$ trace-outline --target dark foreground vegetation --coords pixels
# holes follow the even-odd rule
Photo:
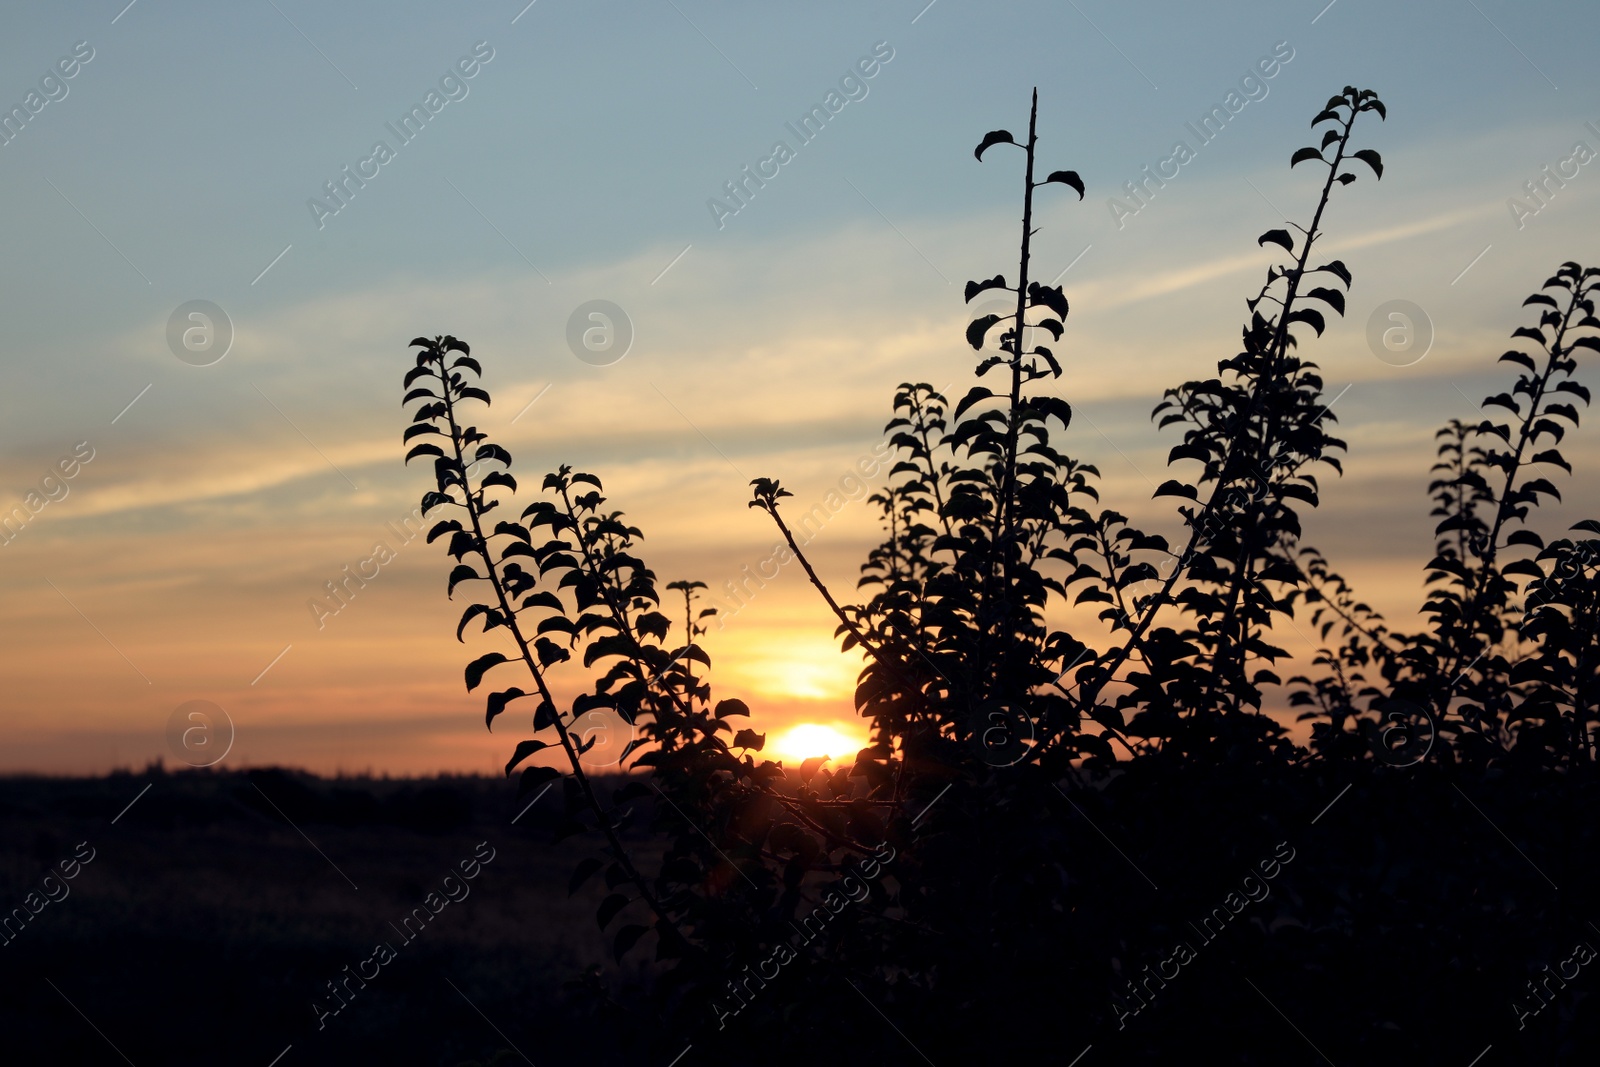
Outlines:
[[[1588,1063],[1600,1040],[1594,967],[1573,964],[1575,945],[1597,945],[1600,784],[1593,774],[1464,774],[1424,763],[1406,770],[1360,766],[1265,770],[1243,779],[1225,769],[1160,771],[1137,763],[1104,788],[1040,794],[1037,809],[981,834],[953,788],[916,827],[930,835],[971,834],[988,842],[970,856],[924,848],[914,876],[962,890],[979,871],[995,873],[986,893],[940,901],[947,937],[932,946],[912,927],[880,951],[906,951],[939,976],[950,1010],[908,1012],[904,997],[876,1002],[936,1065],[1005,1062],[993,1049],[1026,1045],[1070,1058],[1094,1043],[1083,1063],[1166,1063],[1182,1048],[1193,1062],[1284,1064],[1322,1063],[1294,1026],[1336,1063],[1467,1064],[1489,1044],[1499,1064]],[[608,891],[597,883],[568,897],[572,868],[591,851],[579,838],[551,846],[560,817],[552,792],[525,813],[506,783],[489,779],[325,780],[277,771],[0,780],[0,897],[9,913],[36,892],[37,913],[7,931],[0,1036],[7,1063],[123,1063],[108,1039],[135,1064],[266,1064],[292,1044],[281,1064],[482,1064],[543,1063],[667,1063],[693,1041],[684,1062],[727,1062],[714,1014],[669,1053],[666,1034],[638,1025],[640,1007],[607,1006],[584,989],[596,974],[619,1003],[637,997],[654,964],[616,968],[592,918]],[[872,972],[872,957],[851,959],[848,942],[872,932],[870,910],[848,901],[819,938],[790,933],[797,955],[727,1023],[755,1063],[808,1063],[825,1048],[841,1063],[926,1063],[849,984]],[[315,1006],[383,940],[397,956],[320,1029]],[[393,929],[453,872],[470,888],[408,943]],[[1049,867],[1019,868],[1015,857],[1046,849],[1071,859],[1072,880],[1063,892]],[[469,883],[458,867],[487,840],[495,855]],[[728,978],[746,982],[772,954],[753,951]],[[61,864],[86,844],[93,857],[66,880]],[[873,882],[897,887],[899,856]],[[1099,962],[1110,957],[1127,981],[1106,980]],[[652,857],[644,834],[627,834],[627,843]],[[1032,913],[1068,901],[1052,923]],[[1098,1030],[1072,1025],[1099,1014]]]
[[[855,700],[873,740],[851,760],[784,768],[764,758],[742,702],[713,700],[695,581],[671,582],[666,600],[638,551],[642,534],[607,503],[599,477],[560,466],[518,514],[511,454],[470,422],[490,399],[468,345],[448,334],[422,339],[406,382],[408,460],[432,461],[435,487],[421,501],[452,560],[449,594],[468,599],[457,636],[491,645],[465,668],[468,690],[495,679],[485,719],[523,723],[506,772],[549,750],[521,772],[523,793],[559,779],[566,818],[555,837],[591,846],[573,881],[606,880],[597,920],[617,961],[651,958],[661,968],[643,988],[593,983],[594,1032],[623,1039],[639,1062],[669,1062],[689,1045],[693,1063],[1174,1063],[1591,1063],[1596,1052],[1596,725],[1600,715],[1600,523],[1541,529],[1536,512],[1571,468],[1559,449],[1590,399],[1576,359],[1600,349],[1593,299],[1600,271],[1565,262],[1522,305],[1504,391],[1442,429],[1429,488],[1438,534],[1416,632],[1378,618],[1301,532],[1344,448],[1317,366],[1301,353],[1344,313],[1353,270],[1316,252],[1342,188],[1384,172],[1370,139],[1387,110],[1374,92],[1348,87],[1311,120],[1316,140],[1290,157],[1317,179],[1308,221],[1255,239],[1277,259],[1246,303],[1240,342],[1197,378],[1167,389],[1151,413],[1175,437],[1163,485],[1181,535],[1171,540],[1098,505],[1096,467],[1053,446],[1070,422],[1071,351],[1066,293],[1030,278],[1036,196],[1085,191],[1075,171],[1038,172],[1037,99],[1023,140],[1001,129],[984,136],[974,155],[1022,154],[1022,233],[1016,274],[967,283],[966,296],[1014,301],[1014,312],[977,317],[967,331],[981,382],[954,404],[925,383],[901,385],[886,432],[898,459],[877,496],[887,537],[861,568],[859,604],[827,587],[790,531],[778,480],[756,478],[750,506],[766,514],[835,617],[842,650],[865,656]],[[634,724],[629,765],[642,779],[613,794],[587,775],[585,718],[603,712]],[[1324,646],[1290,675],[1277,638],[1292,625]],[[1269,699],[1313,722],[1307,745],[1263,708]],[[631,835],[645,832],[661,851],[647,857]]]

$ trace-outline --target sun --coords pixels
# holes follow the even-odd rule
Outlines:
[[[836,762],[843,761],[852,762],[856,753],[866,745],[866,738],[839,728],[843,725],[802,723],[792,727],[769,743],[765,751],[786,762],[797,764],[812,757],[829,756]]]

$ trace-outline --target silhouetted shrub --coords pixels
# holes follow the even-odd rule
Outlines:
[[[1281,1063],[1308,1052],[1282,1012],[1346,1062],[1467,1062],[1514,1020],[1507,1007],[1555,945],[1585,934],[1573,921],[1594,897],[1594,721],[1600,713],[1600,540],[1544,539],[1528,522],[1555,486],[1531,467],[1568,467],[1557,448],[1590,394],[1573,379],[1578,348],[1600,348],[1592,297],[1600,272],[1566,263],[1529,301],[1539,321],[1514,333],[1539,351],[1501,356],[1524,370],[1511,391],[1487,399],[1511,417],[1443,429],[1432,492],[1439,530],[1422,633],[1394,633],[1301,536],[1301,519],[1343,451],[1317,366],[1300,353],[1345,307],[1350,267],[1314,255],[1335,190],[1384,166],[1376,150],[1355,147],[1356,123],[1386,110],[1373,92],[1347,88],[1311,121],[1321,140],[1290,160],[1326,169],[1307,225],[1266,231],[1256,243],[1284,253],[1249,300],[1239,348],[1208,375],[1166,390],[1151,416],[1180,434],[1156,497],[1173,497],[1185,531],[1175,544],[1098,505],[1098,469],[1051,446],[1073,410],[1046,387],[1064,374],[1055,350],[1070,310],[1065,292],[1030,276],[1034,192],[1058,185],[1084,193],[1074,171],[1035,179],[1037,99],[1024,142],[994,130],[974,154],[1017,146],[1026,159],[1018,273],[967,284],[966,297],[1004,292],[1016,311],[976,319],[965,336],[999,389],[977,384],[954,404],[924,382],[901,385],[887,429],[897,457],[875,501],[887,531],[862,568],[863,603],[843,603],[821,582],[785,519],[780,481],[756,478],[750,506],[766,513],[836,618],[841,648],[866,654],[855,700],[872,740],[854,759],[786,768],[764,758],[741,701],[712,702],[694,582],[679,582],[681,620],[638,553],[642,534],[607,504],[599,477],[560,466],[518,517],[489,515],[518,490],[509,453],[468,421],[482,367],[456,337],[420,338],[404,401],[414,404],[407,459],[431,459],[437,484],[421,501],[454,561],[447,588],[480,591],[459,621],[505,641],[466,666],[469,691],[510,662],[527,680],[488,695],[486,720],[532,705],[531,730],[510,755],[508,774],[548,747],[566,763],[522,770],[521,794],[559,779],[565,808],[554,834],[597,839],[571,886],[602,875],[610,892],[597,912],[616,957],[650,945],[661,968],[645,998],[623,998],[597,973],[573,983],[608,1026],[625,1019],[644,1052],[669,1058],[692,1041],[698,1062],[794,1061],[843,1048],[848,1062],[906,1062],[911,1043],[943,1062],[1002,1062],[1006,1056],[1076,1057],[1088,1044],[1117,1041],[1116,1063],[1166,1062],[1209,1041],[1226,1042],[1228,1063]],[[586,771],[576,718],[600,710],[635,724],[628,785],[601,790]],[[1310,674],[1281,679],[1273,630],[1300,611],[1324,641]],[[1556,1063],[1593,1025],[1564,1008],[1521,1047]],[[1282,691],[1315,722],[1306,747],[1262,708],[1267,691]],[[594,673],[585,693],[559,707],[548,678],[574,659]],[[1092,632],[1057,629],[1065,607],[1100,604]],[[1497,828],[1522,843],[1528,867],[1498,854]],[[657,846],[648,869],[627,836],[644,828]],[[1569,897],[1544,893],[1545,864],[1560,871]]]

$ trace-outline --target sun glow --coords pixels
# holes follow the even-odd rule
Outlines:
[[[764,751],[789,764],[798,764],[807,759],[820,756],[830,756],[835,763],[852,763],[857,752],[867,744],[866,737],[840,728],[846,724],[801,723],[789,729],[770,742]]]
[[[726,672],[723,684],[778,701],[825,701],[834,705],[824,718],[830,718],[850,708],[858,674],[863,664],[859,651],[841,654],[836,642],[828,635],[829,623],[820,620],[812,633],[797,627],[778,627],[768,634],[748,629],[734,634],[718,660],[718,670]]]

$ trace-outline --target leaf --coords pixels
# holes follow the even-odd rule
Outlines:
[[[632,657],[636,645],[631,637],[615,633],[595,639],[584,650],[584,666],[588,667],[598,660],[608,657],[620,657],[627,659]]]
[[[750,710],[744,701],[737,699],[725,699],[718,702],[714,710],[714,715],[718,718],[724,718],[732,716],[750,716]]]
[[[1381,158],[1378,152],[1372,149],[1362,149],[1350,154],[1355,158],[1361,160],[1369,165],[1378,179],[1382,178],[1383,168]]]
[[[1016,144],[1011,133],[1005,130],[995,130],[986,134],[981,142],[974,151],[975,158],[981,161],[984,152],[993,145],[1003,143]]]
[[[1323,121],[1330,119],[1337,121],[1342,121],[1338,113],[1333,109],[1331,105],[1339,101],[1339,98],[1333,98],[1330,102],[1330,106],[1315,116],[1310,125],[1313,127]]]
[[[1498,362],[1511,362],[1523,366],[1531,372],[1537,372],[1536,364],[1532,357],[1525,353],[1515,350],[1509,350],[1500,356]]]
[[[1264,246],[1269,242],[1277,244],[1292,254],[1293,250],[1293,244],[1291,236],[1286,229],[1272,229],[1261,235],[1258,239],[1258,245]]]
[[[446,453],[436,444],[425,442],[413,447],[406,455],[404,461],[408,463],[414,458],[422,455],[444,458]]]
[[[963,399],[958,403],[953,412],[953,419],[959,421],[964,413],[973,405],[983,400],[994,398],[994,393],[986,387],[973,386]]]
[[[1081,201],[1085,195],[1085,186],[1078,174],[1074,171],[1054,171],[1040,185],[1056,182],[1067,185],[1077,191]]]
[[[569,897],[575,894],[579,888],[603,866],[603,860],[590,856],[580,861],[569,881]]]
[[[757,733],[750,729],[741,729],[736,734],[732,743],[733,747],[744,748],[759,751],[764,747],[766,735]]]
[[[1335,274],[1348,289],[1352,282],[1352,276],[1347,267],[1339,260],[1334,260],[1317,269]]]
[[[1058,286],[1042,286],[1037,283],[1030,283],[1028,289],[1028,295],[1030,306],[1043,306],[1048,308],[1064,319],[1069,314],[1069,305],[1063,290]]]
[[[465,554],[474,550],[477,546],[476,538],[470,533],[462,530],[452,535],[447,552],[460,561]]]
[[[488,605],[480,604],[473,604],[465,610],[458,624],[458,641],[464,643],[464,628],[476,615],[489,613],[492,609]],[[489,627],[486,619],[485,633]]]
[[[614,941],[614,957],[619,963],[622,958],[639,940],[649,930],[646,926],[635,924],[630,924],[624,926],[618,933]]]
[[[1523,575],[1537,579],[1545,576],[1542,568],[1530,560],[1517,560],[1503,566],[1499,569],[1503,575]]]
[[[1319,299],[1330,305],[1341,317],[1345,311],[1345,297],[1341,292],[1324,287],[1319,287],[1311,290],[1304,295],[1308,298]]]
[[[562,615],[551,615],[540,621],[535,632],[540,635],[553,631],[558,631],[570,637],[576,638],[578,631],[576,624]]]
[[[1520,413],[1520,409],[1516,400],[1509,394],[1503,392],[1485,399],[1480,406],[1484,407],[1495,406],[1505,407],[1514,413]]]
[[[1001,316],[990,314],[975,320],[968,325],[966,332],[966,340],[974,350],[980,350],[983,346],[987,332],[990,328],[1001,320]]]
[[[512,757],[508,762],[505,769],[506,776],[509,777],[516,766],[529,756],[549,746],[546,742],[532,739],[518,742]]]
[[[501,663],[508,662],[508,658],[502,652],[490,652],[476,659],[465,668],[466,687],[469,692],[477,687],[487,670]]]
[[[542,590],[531,593],[523,599],[518,610],[536,606],[544,607],[559,612],[565,612],[565,606],[555,593],[546,590]]]
[[[1570,475],[1573,467],[1562,456],[1558,451],[1552,449],[1540,452],[1532,456],[1531,463],[1550,463],[1561,467]]]
[[[483,576],[477,573],[472,566],[464,564],[459,564],[452,571],[449,577],[447,592],[447,596],[453,595],[453,590],[460,582],[473,579],[483,580]]]
[[[496,460],[507,466],[512,465],[512,457],[506,449],[498,444],[488,443],[479,447],[475,454],[475,460],[482,461],[488,459]]]
[[[1301,308],[1293,311],[1288,314],[1285,321],[1290,323],[1297,322],[1304,322],[1312,326],[1319,336],[1323,333],[1325,326],[1325,320],[1321,313],[1313,309],[1307,308]]]
[[[1153,493],[1152,498],[1168,495],[1184,497],[1193,500],[1198,500],[1198,493],[1195,487],[1170,479],[1161,484]]]
[[[536,710],[533,720],[533,725],[536,730],[540,730],[555,726],[559,720],[559,715],[554,706],[548,701],[541,701]]]
[[[1552,496],[1556,501],[1561,501],[1561,495],[1554,485],[1546,479],[1540,478],[1535,478],[1524,484],[1521,488],[1522,492],[1532,495],[1537,493]]]
[[[1065,427],[1070,426],[1072,417],[1072,409],[1067,401],[1059,397],[1042,394],[1029,399],[1029,406],[1041,412],[1045,415],[1054,417]]]
[[[518,793],[519,799],[531,792],[541,784],[561,777],[561,773],[555,767],[541,766],[535,766],[524,769],[519,780]]]
[[[1322,162],[1326,162],[1323,158],[1319,149],[1315,147],[1307,146],[1296,151],[1291,160],[1291,168],[1304,161],[1315,160]]]
[[[965,290],[965,302],[969,303],[976,295],[993,288],[1006,288],[1005,280],[1003,275],[998,275],[985,281],[968,281]]]
[[[504,711],[506,707],[512,700],[529,695],[519,688],[513,687],[506,690],[492,693],[487,698],[486,717],[486,727],[492,731],[492,720]]]
[[[1122,711],[1109,705],[1102,704],[1095,707],[1090,713],[1092,719],[1103,726],[1120,731],[1126,729],[1126,723]]]
[[[431,528],[426,538],[426,542],[430,544],[445,532],[458,532],[462,530],[461,523],[457,520],[451,519],[441,521]]]
[[[569,652],[546,637],[538,637],[535,642],[536,651],[542,667],[548,667],[571,658]]]
[[[441,456],[435,459],[435,477],[441,491],[445,491],[450,485],[460,485],[465,487],[465,478],[460,463],[453,458]]]
[[[505,471],[492,471],[480,480],[480,487],[486,489],[498,485],[506,486],[514,492],[517,488],[517,484],[513,476]]]
[[[596,917],[600,928],[604,930],[613,918],[630,903],[627,897],[619,893],[613,893],[604,899],[597,909]]]

